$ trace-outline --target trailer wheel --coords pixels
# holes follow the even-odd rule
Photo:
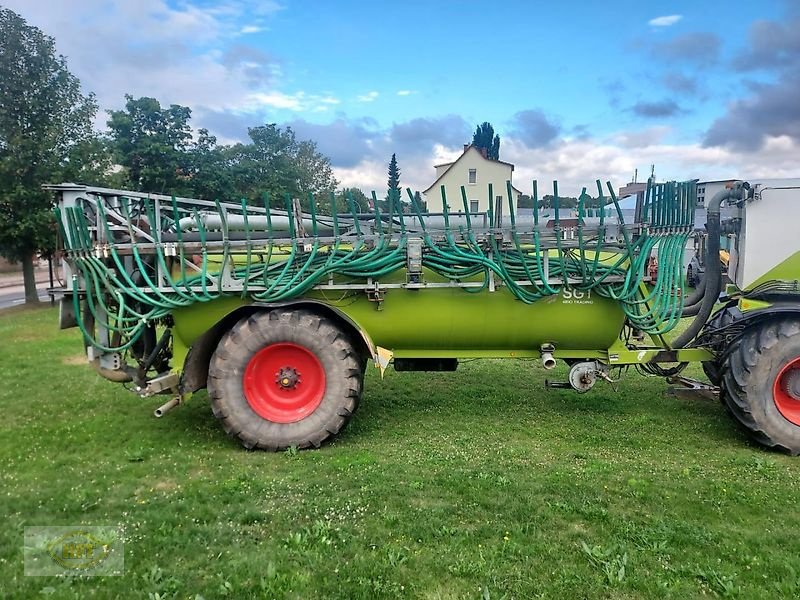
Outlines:
[[[279,309],[268,312],[255,313],[239,321],[221,340],[210,362],[208,384],[213,413],[221,422],[226,432],[237,439],[247,448],[256,448],[275,451],[292,447],[302,448],[317,447],[340,432],[355,412],[362,392],[363,378],[362,360],[346,333],[332,321],[309,311],[300,309]]]
[[[747,331],[734,342],[729,357],[722,367],[722,391],[723,399],[729,411],[754,439],[765,446],[778,448],[795,455],[800,454],[800,320],[780,320],[766,323]]]

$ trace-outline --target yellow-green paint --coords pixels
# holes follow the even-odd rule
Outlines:
[[[773,305],[769,302],[746,298],[740,298],[738,302],[738,308],[743,312],[768,308]]]
[[[546,297],[532,304],[524,304],[504,289],[473,294],[457,288],[437,288],[417,291],[403,289],[386,291],[380,305],[363,295],[329,303],[346,314],[370,335],[374,343],[391,350],[398,356],[418,356],[421,351],[458,351],[475,350],[508,352],[538,349],[546,342],[565,349],[584,349],[606,348],[618,337],[624,321],[624,315],[618,304],[605,298],[583,294],[575,298],[575,291],[568,289],[561,294]]]
[[[369,335],[374,344],[390,349],[396,357],[513,357],[538,356],[542,344],[552,344],[560,350],[582,353],[607,349],[617,340],[624,322],[624,315],[618,303],[609,299],[567,288],[560,294],[546,297],[532,304],[522,303],[505,289],[472,294],[458,288],[430,288],[425,290],[393,289],[384,290],[381,302],[372,301],[362,292],[343,295],[342,291],[323,293],[317,290],[305,297],[326,304],[345,315]],[[187,348],[205,332],[227,315],[250,302],[239,297],[229,297],[177,309],[173,312],[175,345],[173,349],[176,365],[182,364]]]
[[[796,281],[800,280],[800,252],[797,252],[778,264],[766,273],[750,284],[746,289],[749,290],[769,281]]]

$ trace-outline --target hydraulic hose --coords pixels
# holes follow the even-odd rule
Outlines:
[[[692,316],[696,316],[699,312],[705,294],[706,282],[707,282],[706,273],[704,272],[699,284],[698,285],[692,295],[686,298],[683,311],[681,317],[683,318]]]
[[[597,180],[601,210],[597,229],[586,226],[586,196],[582,191],[577,210],[578,221],[567,228],[556,211],[553,229],[539,226],[537,209],[531,222],[523,224],[514,213],[513,190],[507,182],[510,230],[501,232],[500,213],[490,192],[488,225],[476,226],[466,193],[462,187],[463,216],[452,213],[444,193],[442,216],[423,215],[415,196],[409,189],[410,205],[420,227],[409,221],[407,232],[398,197],[392,196],[388,212],[381,211],[375,195],[371,222],[358,213],[352,195],[346,195],[351,213],[340,215],[332,196],[330,223],[319,218],[313,196],[309,196],[310,219],[289,199],[284,214],[274,214],[266,196],[262,215],[243,200],[236,204],[197,204],[188,199],[171,199],[171,205],[159,205],[146,198],[97,198],[97,202],[58,210],[68,258],[73,264],[75,292],[83,292],[86,305],[97,325],[113,336],[95,340],[93,327],[82,326],[86,338],[103,352],[121,351],[133,346],[149,325],[179,307],[235,294],[268,303],[301,296],[327,280],[344,285],[401,273],[407,262],[407,235],[422,238],[422,267],[447,281],[464,283],[465,293],[480,293],[493,282],[527,304],[560,292],[565,285],[616,301],[635,328],[658,336],[672,329],[681,317],[707,309],[709,290],[701,286],[691,297],[682,298],[682,256],[694,214],[694,182],[649,185],[643,213],[653,213],[637,237],[629,235],[613,188],[609,187],[611,204],[616,209],[619,233],[610,241],[603,218],[608,214],[602,184]],[[646,258],[657,248],[661,269],[652,286],[644,286]],[[349,215],[345,231],[340,230],[340,217]],[[554,183],[554,208],[561,201]],[[535,181],[532,196],[538,210],[538,196]],[[333,238],[317,236],[331,227]],[[300,223],[310,226],[311,236],[301,230]],[[711,289],[712,307],[718,292]],[[116,230],[127,227],[127,238]]]
[[[721,266],[719,258],[720,222],[720,208],[723,201],[730,200],[738,200],[743,198],[749,185],[742,182],[736,182],[731,188],[722,190],[713,196],[707,207],[707,232],[708,236],[706,257],[705,288],[703,297],[694,319],[687,329],[673,341],[672,347],[676,349],[685,347],[701,330],[707,321],[718,299],[721,289]],[[693,316],[685,311],[683,316]]]
[[[685,299],[685,308],[682,316],[694,316],[687,314],[686,311],[695,305],[699,305],[704,297],[707,279],[704,273],[699,283],[693,293]]]

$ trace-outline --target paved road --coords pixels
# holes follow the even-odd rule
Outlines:
[[[0,310],[11,307],[20,305],[24,303],[24,287],[20,285],[0,288]],[[47,284],[40,284],[37,288],[39,292],[39,297],[41,301],[49,301],[49,296],[46,292]]]

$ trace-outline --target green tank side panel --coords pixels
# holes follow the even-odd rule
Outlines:
[[[785,281],[795,281],[800,280],[800,252],[797,252],[778,264],[747,287],[747,291],[768,281],[782,280]]]
[[[334,299],[319,292],[308,294],[306,298],[322,302],[342,312],[369,335],[375,344],[391,350],[398,356],[423,356],[432,351],[438,354],[494,356],[528,350],[538,350],[543,343],[550,343],[560,350],[605,350],[618,339],[625,317],[618,303],[609,299],[566,288],[561,294],[546,297],[532,304],[525,304],[503,289],[472,294],[457,288],[434,288],[422,290],[394,289],[385,291],[381,303],[369,300],[363,293]],[[174,310],[175,342],[178,349],[187,348],[203,333],[228,314],[249,302],[240,298],[225,298]],[[182,364],[178,351],[174,350],[177,365]]]
[[[618,338],[625,317],[617,303],[600,297],[565,298],[564,294],[546,297],[532,304],[526,304],[516,299],[506,290],[473,294],[454,288],[420,290],[391,290],[386,293],[380,307],[362,295],[354,299],[329,303],[340,309],[368,333],[376,344],[396,352],[407,350],[508,350],[538,348],[545,342],[564,349],[606,349]],[[566,295],[570,296],[575,292],[568,290]]]

